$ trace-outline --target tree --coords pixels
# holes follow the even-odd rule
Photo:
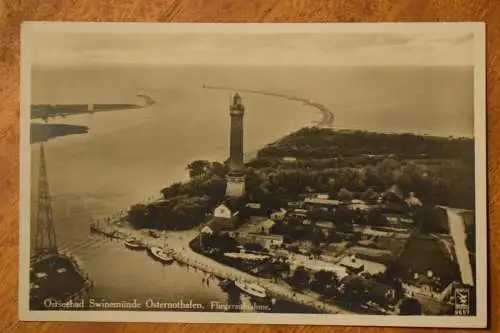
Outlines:
[[[348,279],[344,284],[344,300],[349,304],[364,304],[368,300],[367,293],[363,279],[358,277],[348,278]]]
[[[244,246],[245,250],[255,252],[267,252],[267,249],[260,244],[258,243],[245,243]]]
[[[177,200],[172,200],[172,202],[169,206],[165,207],[164,215],[168,222],[168,226],[174,229],[189,229],[203,222],[210,203],[210,198],[206,196],[199,197],[195,196],[193,197],[177,197]]]
[[[301,290],[305,289],[309,287],[309,274],[307,270],[302,266],[298,266],[293,274],[290,279],[290,284],[295,288],[299,290]]]
[[[273,166],[273,165],[270,160],[265,158],[260,158],[258,157],[250,161],[246,164],[247,167],[256,168],[254,169],[259,169]]]
[[[131,224],[136,228],[142,228],[147,227],[149,220],[148,210],[146,205],[142,204],[136,204],[131,206],[128,212],[128,219]]]
[[[476,229],[474,223],[472,226],[466,227],[467,231],[466,242],[467,250],[468,248],[469,252],[475,253],[476,251]]]
[[[376,192],[373,188],[369,187],[361,196],[361,200],[362,200],[369,203],[373,203],[377,202],[377,201],[380,196],[380,194]]]
[[[367,220],[367,224],[374,226],[383,226],[388,225],[388,221],[386,217],[382,214],[380,210],[374,209],[373,209],[368,212],[366,220]]]
[[[224,179],[216,175],[211,175],[213,176],[208,176],[205,180],[198,185],[198,188],[202,191],[203,195],[209,196],[212,206],[219,202],[225,197],[226,183]]]
[[[224,178],[227,172],[227,166],[219,162],[213,162],[211,166],[211,172],[216,176]]]
[[[236,240],[232,237],[227,234],[223,234],[221,235],[213,236],[212,239],[213,237],[211,244],[219,249],[223,252],[232,252],[237,250],[238,248],[238,244]]]
[[[284,222],[282,221],[276,221],[271,227],[269,230],[270,235],[271,234],[282,235],[287,233],[288,229]]]
[[[274,276],[276,282],[278,279],[288,275],[290,270],[290,266],[289,263],[279,260],[279,261],[272,263],[272,273]]]
[[[338,231],[345,232],[352,232],[353,228],[352,224],[355,222],[355,214],[348,208],[344,206],[341,206],[336,209],[334,216],[335,224],[338,230]]]
[[[334,231],[329,231],[329,232],[327,236],[327,241],[331,243],[338,243],[342,241],[342,237],[339,234]]]
[[[421,232],[426,234],[431,233],[448,233],[448,219],[446,211],[444,209],[432,207],[424,206],[417,209],[414,214],[414,221],[420,231]]]
[[[312,241],[315,246],[315,247],[319,247],[321,243],[325,242],[326,240],[326,235],[324,231],[318,228],[316,228],[312,233]]]
[[[421,315],[422,313],[422,306],[420,302],[417,299],[413,298],[406,298],[401,301],[399,308],[400,312],[400,315]]]
[[[333,272],[324,270],[320,270],[314,274],[313,282],[312,280],[311,285],[311,289],[323,295],[328,296],[334,296],[337,287],[339,282],[337,276]]]
[[[345,188],[341,188],[338,193],[337,196],[338,199],[344,202],[350,202],[354,197],[353,193]]]
[[[323,254],[323,250],[319,247],[318,246],[314,247],[311,251],[311,255],[316,259],[320,259],[322,254]]]
[[[178,182],[176,182],[170,186],[163,189],[161,191],[162,194],[165,199],[171,198],[182,194],[182,187],[183,187],[182,183]]]
[[[198,160],[191,162],[186,168],[189,172],[190,178],[194,178],[198,176],[205,175],[210,169],[211,164],[209,161],[203,160]]]

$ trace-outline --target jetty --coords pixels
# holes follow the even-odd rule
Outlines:
[[[92,232],[98,233],[104,236],[115,239],[114,235],[118,233],[125,235],[119,239],[123,241],[131,236],[141,240],[149,251],[153,247],[162,247],[172,252],[172,257],[180,264],[206,273],[222,280],[227,279],[233,281],[238,281],[248,284],[257,284],[263,287],[266,291],[269,297],[281,299],[313,308],[323,313],[336,314],[347,314],[355,312],[348,311],[337,305],[320,300],[317,294],[310,292],[295,292],[289,285],[282,281],[274,281],[267,279],[254,276],[230,266],[225,265],[210,258],[202,255],[192,250],[189,245],[190,241],[197,236],[198,230],[194,229],[183,231],[171,231],[167,232],[164,237],[157,238],[152,237],[140,231],[114,225],[110,223],[94,223],[91,227]],[[163,238],[167,236],[168,242]]]

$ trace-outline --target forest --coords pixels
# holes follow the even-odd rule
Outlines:
[[[331,198],[350,199],[358,198],[365,200],[384,192],[394,184],[406,194],[413,192],[425,206],[442,205],[473,210],[474,204],[474,143],[472,139],[431,137],[408,134],[384,134],[355,131],[338,131],[330,129],[304,128],[287,136],[259,151],[256,158],[246,163],[246,193],[239,203],[250,202],[260,203],[269,210],[285,207],[287,202],[296,201],[303,195],[309,193],[328,193]],[[187,183],[176,183],[163,189],[164,202],[148,206],[138,205],[132,206],[129,214],[134,225],[162,228],[190,228],[202,222],[206,213],[211,211],[213,207],[224,200],[226,167],[225,163],[197,160],[186,166],[191,178]]]

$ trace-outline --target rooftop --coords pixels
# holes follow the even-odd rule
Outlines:
[[[272,234],[270,235],[255,233],[248,233],[247,235],[252,237],[255,236],[261,239],[278,240],[283,240],[283,236],[281,235],[276,235]]]
[[[312,204],[331,205],[336,206],[344,204],[342,203],[344,202],[337,200],[326,199],[316,198],[310,198],[312,199],[308,199],[304,200],[304,204]]]
[[[213,232],[218,232],[223,231],[234,230],[234,225],[232,219],[228,218],[216,217],[209,221],[205,227],[206,229],[206,227],[210,228]]]

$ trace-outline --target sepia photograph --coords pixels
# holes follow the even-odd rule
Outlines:
[[[393,23],[261,24],[24,22],[21,31],[21,135],[19,313],[21,320],[64,321],[242,323],[434,327],[487,327],[487,203],[485,79],[485,39],[483,23]]]

